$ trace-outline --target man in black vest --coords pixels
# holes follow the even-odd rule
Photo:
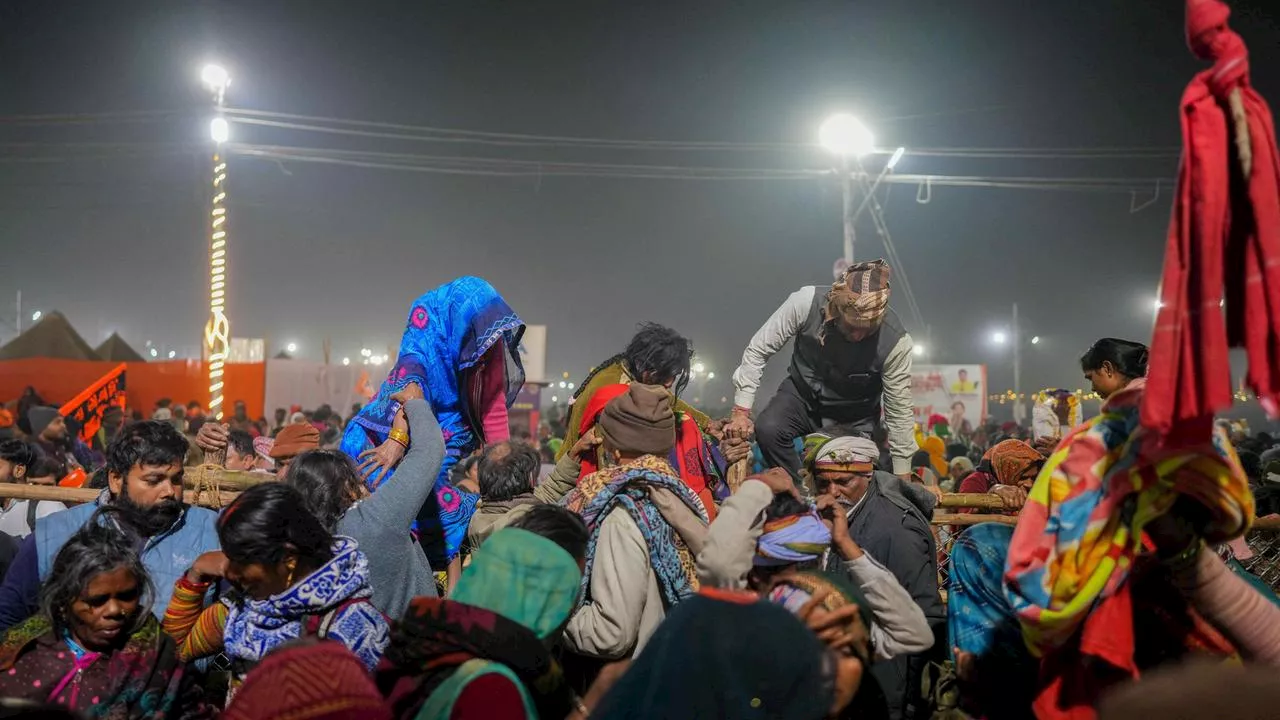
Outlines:
[[[794,447],[794,439],[836,424],[869,438],[883,417],[894,473],[903,476],[910,474],[912,456],[916,451],[911,390],[912,341],[889,306],[891,270],[883,260],[853,264],[836,284],[830,287],[807,286],[792,294],[752,338],[733,377],[736,391],[733,420],[725,430],[744,435],[754,430],[766,464],[798,472],[801,460]],[[767,361],[794,337],[795,346],[788,376],[752,426],[751,410]]]

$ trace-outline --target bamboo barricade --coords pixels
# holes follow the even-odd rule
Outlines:
[[[207,464],[184,469],[184,498],[187,503],[215,509],[223,508],[238,496],[239,492],[262,482],[274,482],[275,478],[271,475],[233,471]],[[10,498],[40,501],[45,500],[76,504],[80,504],[94,501],[102,491],[93,489],[19,484],[0,484],[0,498]]]

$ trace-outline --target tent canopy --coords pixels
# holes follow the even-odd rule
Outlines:
[[[78,334],[69,322],[61,313],[55,311],[47,314],[36,324],[19,336],[0,348],[0,360],[11,360],[33,358],[65,359],[74,360],[99,360],[98,355],[90,345]]]
[[[144,358],[129,345],[115,332],[94,351],[101,360],[121,362],[145,362]]]

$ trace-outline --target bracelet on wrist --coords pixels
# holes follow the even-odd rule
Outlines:
[[[398,428],[392,428],[388,434],[388,438],[407,449],[410,443],[410,435],[405,431]]]
[[[191,572],[191,568],[176,581],[182,588],[190,591],[202,593],[207,590],[211,583],[210,581],[193,581],[188,577]]]

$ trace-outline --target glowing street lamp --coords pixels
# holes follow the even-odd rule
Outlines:
[[[919,344],[915,344],[913,347],[913,354],[917,357],[922,357],[927,353],[926,346]]]
[[[344,357],[343,359],[342,357],[342,365],[345,366],[349,366],[352,360],[348,357]]]
[[[1039,343],[1041,339],[1039,336],[1034,336],[1030,339],[1031,344],[1035,345],[1039,344]]]
[[[819,142],[824,149],[836,155],[846,157],[861,157],[874,151],[874,136],[862,122],[852,115],[845,113],[838,113],[827,118],[819,128]]]
[[[1008,341],[1007,334],[1003,331],[994,331],[991,336],[991,340],[994,344],[1003,345]]]
[[[692,371],[696,373],[701,373],[705,372],[706,368],[705,369],[705,364],[701,362],[698,362],[693,365]]]
[[[298,348],[297,342],[289,342],[286,347],[287,352],[291,353],[295,353]]]
[[[39,321],[43,316],[42,311],[37,310],[32,314],[31,318],[33,323]]]

